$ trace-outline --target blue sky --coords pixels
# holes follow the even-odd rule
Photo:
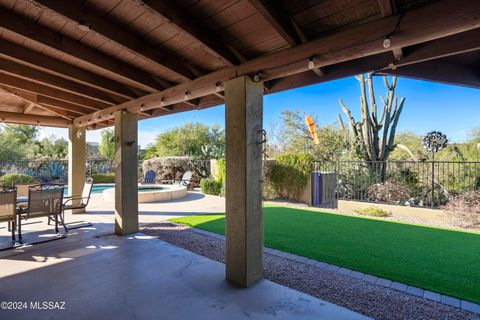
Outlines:
[[[467,138],[469,130],[480,126],[480,90],[462,87],[408,79],[399,77],[397,84],[397,96],[407,98],[398,128],[399,131],[412,131],[416,133],[423,134],[431,130],[439,130],[446,134],[451,142],[461,142]],[[340,110],[338,99],[342,98],[355,117],[359,115],[359,86],[357,80],[352,77],[265,96],[264,103],[264,127],[268,129],[270,123],[279,122],[281,111],[285,109],[298,109],[308,114],[316,115],[321,125],[335,123],[337,115]],[[163,131],[190,121],[197,121],[209,124],[217,124],[224,125],[224,105],[203,110],[187,112],[146,120],[139,121],[139,143],[143,147],[154,141],[156,135]],[[42,136],[54,135],[58,137],[67,137],[66,129],[54,129],[46,128],[42,130]],[[376,96],[385,95],[385,89],[379,76],[375,81]],[[99,141],[99,130],[87,133],[87,141]]]

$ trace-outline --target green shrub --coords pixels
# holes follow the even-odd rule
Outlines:
[[[206,178],[202,179],[200,184],[201,190],[203,194],[216,195],[221,195],[222,191],[222,183],[212,178]]]
[[[217,181],[221,182],[223,183],[225,179],[226,173],[226,163],[224,158],[222,158],[217,161],[217,172],[218,170],[217,177]]]
[[[375,206],[368,206],[370,207],[355,210],[355,212],[362,215],[378,217],[388,217],[392,214],[388,212],[387,211]]]
[[[106,174],[92,174],[91,178],[93,178],[94,183],[115,183],[115,176],[113,173],[110,173]]]
[[[306,185],[310,176],[312,163],[314,160],[313,155],[300,153],[298,154],[286,154],[278,156],[274,161],[265,166],[265,175],[267,188],[271,188],[279,197],[286,198],[291,197],[298,198]]]
[[[13,186],[17,184],[29,184],[39,182],[31,176],[30,175],[22,174],[6,174],[1,177],[0,178],[0,184],[2,184],[8,186]]]

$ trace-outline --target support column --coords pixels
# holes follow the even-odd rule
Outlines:
[[[262,136],[263,82],[253,82],[248,76],[242,76],[225,82],[226,143],[226,279],[240,287],[246,287],[263,277],[263,240],[262,195]]]
[[[73,196],[71,195],[77,196],[82,194],[86,176],[86,135],[85,128],[81,128],[70,126],[69,129],[68,158],[68,195]],[[76,209],[74,210],[70,210],[72,214],[84,213],[86,209]],[[77,202],[72,204],[78,204],[79,200]]]
[[[137,154],[138,150],[137,135],[137,121],[136,114],[130,113],[123,111],[117,111],[115,114],[115,163],[116,167],[115,174],[115,233],[118,235],[126,235],[138,232],[139,228],[138,215],[138,185]]]

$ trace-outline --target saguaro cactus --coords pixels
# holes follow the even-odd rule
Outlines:
[[[384,84],[387,90],[386,97],[380,96],[383,105],[380,115],[378,109],[374,91],[372,75],[370,72],[366,78],[363,74],[356,77],[360,85],[361,94],[360,99],[361,117],[361,121],[356,121],[349,110],[340,98],[339,103],[347,119],[349,127],[345,126],[340,112],[338,116],[338,122],[345,136],[345,141],[350,148],[354,148],[357,156],[366,161],[386,161],[394,146],[394,140],[399,118],[403,108],[405,98],[398,99],[395,95],[395,90],[397,78],[392,76],[390,83],[387,77],[383,77]]]

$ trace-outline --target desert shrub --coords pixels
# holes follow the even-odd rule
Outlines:
[[[6,174],[1,177],[0,178],[0,184],[7,186],[13,186],[17,184],[27,184],[39,182],[31,176],[26,174]]]
[[[93,179],[94,183],[115,183],[115,174],[111,173],[108,173],[104,174],[92,174],[91,177]]]
[[[203,178],[200,183],[201,191],[203,194],[216,195],[221,195],[222,191],[222,183],[212,178]]]
[[[362,215],[378,217],[387,217],[391,215],[391,213],[385,210],[375,206],[371,206],[364,208],[355,210],[355,212]]]
[[[457,224],[462,227],[467,227],[473,225],[480,224],[480,189],[475,191],[469,191],[457,196],[455,196],[442,208],[452,215]]]
[[[370,186],[367,191],[368,199],[372,201],[391,203],[404,203],[410,199],[410,193],[408,187],[401,183],[395,182],[391,182],[387,181],[383,183],[378,183]]]
[[[312,155],[306,154],[284,154],[275,158],[275,161],[267,161],[264,166],[265,176],[265,190],[282,198],[298,198],[306,185],[310,176],[312,163],[314,159]]]

